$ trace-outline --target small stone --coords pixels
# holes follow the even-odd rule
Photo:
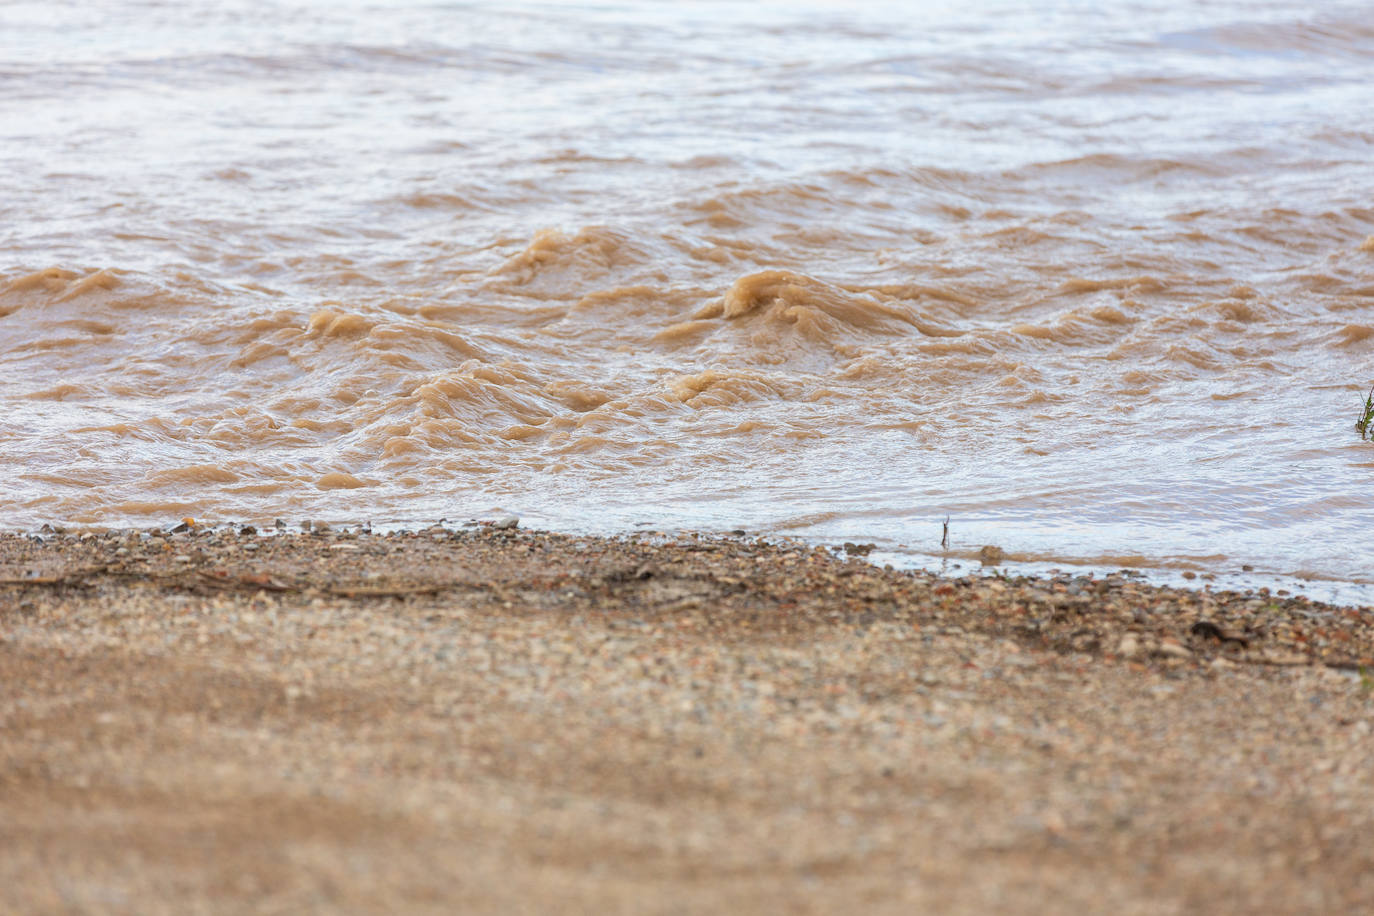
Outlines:
[[[1262,658],[1266,664],[1277,666],[1290,667],[1305,666],[1311,663],[1309,657],[1300,653],[1276,650],[1265,653]]]
[[[498,530],[508,530],[515,529],[519,523],[519,519],[514,516],[503,516],[493,522],[492,527]]]
[[[1005,554],[1003,550],[999,547],[994,545],[986,545],[981,548],[979,555],[980,562],[986,565],[995,565],[999,564],[1003,561]]]
[[[1140,645],[1137,637],[1133,634],[1126,634],[1121,640],[1117,649],[1117,653],[1120,657],[1129,659],[1137,657],[1140,653]]]
[[[1161,642],[1156,651],[1158,655],[1169,658],[1188,659],[1193,656],[1193,652],[1174,639],[1166,639]]]

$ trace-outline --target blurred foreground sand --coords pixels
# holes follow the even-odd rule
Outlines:
[[[951,581],[887,571],[804,547],[706,539],[608,540],[515,532],[429,532],[400,537],[347,534],[261,538],[219,533],[0,541],[0,913],[894,912],[1369,912],[1374,906],[1374,698],[1356,669],[1374,653],[1374,613],[1289,600],[1165,591],[1123,580]]]

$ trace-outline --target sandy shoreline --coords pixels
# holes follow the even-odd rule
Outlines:
[[[1374,906],[1374,692],[1360,666],[1374,667],[1374,610],[1331,607],[1300,598],[1215,594],[1148,587],[1127,578],[952,580],[882,570],[823,550],[734,539],[611,540],[483,528],[381,537],[348,532],[263,538],[222,532],[0,539],[0,912],[592,912],[988,912],[1358,912]]]

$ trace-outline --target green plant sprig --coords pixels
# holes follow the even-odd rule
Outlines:
[[[1362,415],[1355,424],[1355,428],[1360,434],[1362,440],[1369,438],[1374,432],[1371,428],[1371,424],[1374,424],[1374,385],[1365,399]]]

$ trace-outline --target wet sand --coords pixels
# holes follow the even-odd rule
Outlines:
[[[1149,587],[1130,579],[950,579],[878,569],[858,559],[798,545],[686,537],[603,540],[480,527],[389,536],[344,532],[266,537],[219,531],[0,538],[0,911],[20,913],[761,912],[1362,912],[1374,907],[1374,689],[1358,668],[1374,665],[1374,609],[1335,608],[1293,597],[1187,592]]]

